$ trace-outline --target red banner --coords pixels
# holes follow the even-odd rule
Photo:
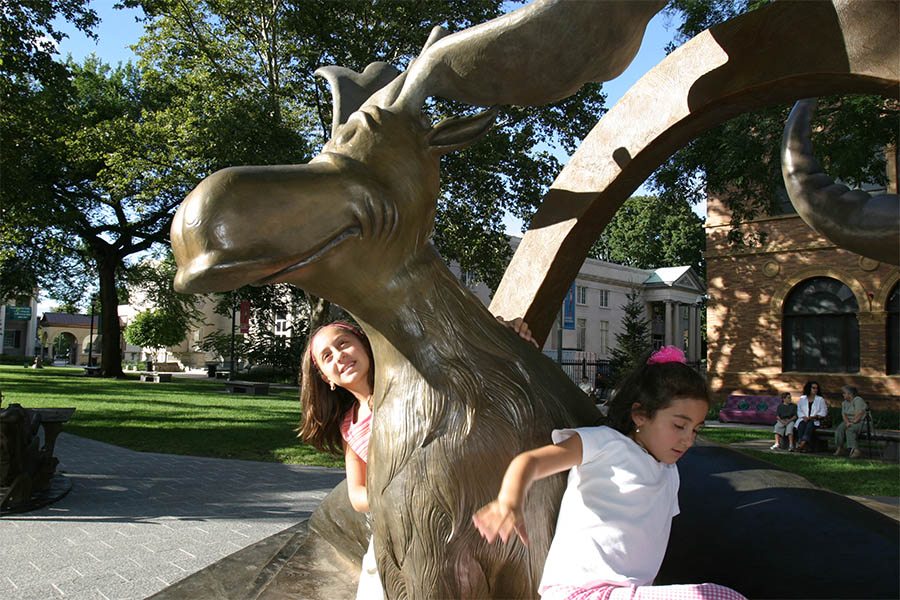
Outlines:
[[[249,333],[250,309],[250,302],[246,300],[240,302],[240,333],[244,334]]]

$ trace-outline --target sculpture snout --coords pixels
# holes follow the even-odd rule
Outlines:
[[[352,207],[352,179],[327,160],[303,165],[229,168],[216,172],[205,179],[190,193],[176,212],[171,229],[172,248],[179,268],[174,285],[178,291],[192,293],[232,290],[244,285],[268,282],[319,257],[337,242],[360,231]]]

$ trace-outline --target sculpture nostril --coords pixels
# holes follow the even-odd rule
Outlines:
[[[193,190],[186,198],[182,205],[183,212],[182,217],[182,225],[186,228],[193,228],[198,226],[202,219],[202,210],[204,203],[201,198],[195,196],[197,190]]]

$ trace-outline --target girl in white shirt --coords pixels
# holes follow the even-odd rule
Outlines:
[[[504,543],[515,534],[527,545],[528,541],[523,505],[532,482],[571,468],[557,523],[538,592],[545,599],[688,599],[733,600],[745,598],[733,590],[715,584],[651,586],[665,555],[672,517],[679,513],[677,498],[679,479],[675,464],[692,445],[709,409],[709,391],[703,378],[686,364],[682,350],[665,346],[626,378],[610,405],[608,426],[553,431],[553,444],[522,453],[512,461],[505,474],[497,499],[480,509],[472,519],[482,535],[490,544],[499,537]]]

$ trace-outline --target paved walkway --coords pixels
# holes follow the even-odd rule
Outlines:
[[[223,558],[306,519],[322,499],[344,476],[343,470],[257,462],[142,453],[63,433],[55,446],[60,468],[74,483],[67,497],[41,510],[0,518],[0,598],[7,600],[46,599],[54,598],[104,600],[147,597]]]

